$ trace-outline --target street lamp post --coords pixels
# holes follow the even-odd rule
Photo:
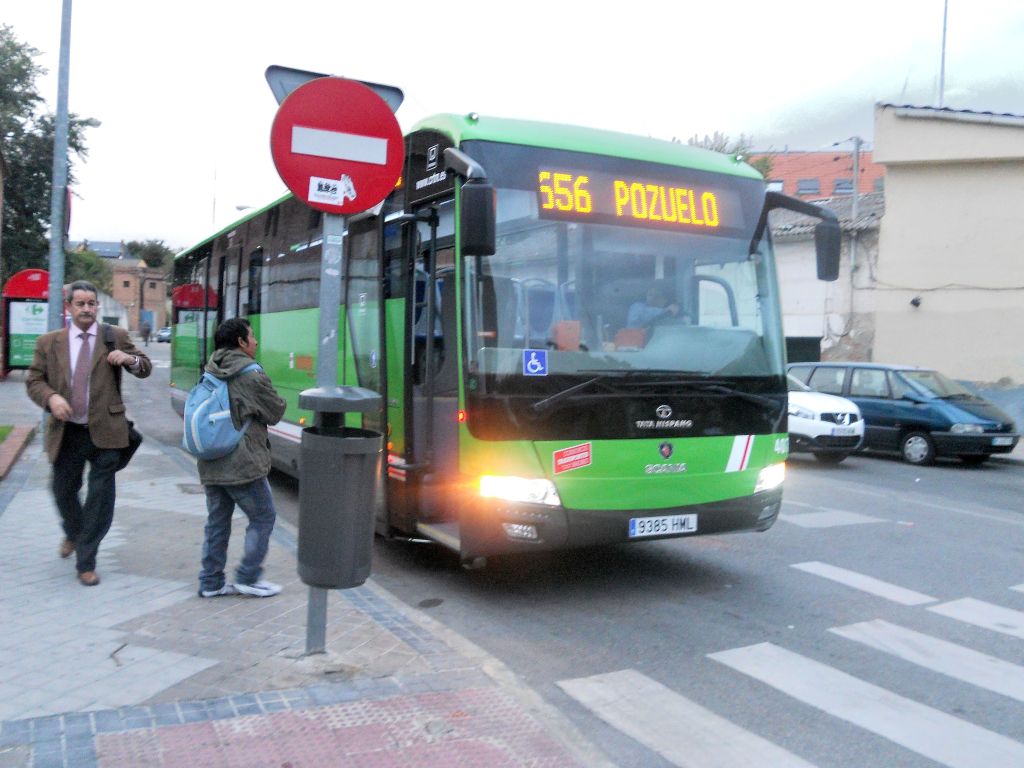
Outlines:
[[[63,289],[65,269],[65,257],[63,243],[65,232],[65,198],[67,186],[68,116],[68,90],[70,47],[70,32],[72,0],[63,0],[58,78],[57,108],[54,129],[54,147],[51,198],[48,310],[48,330],[55,330],[63,327]]]

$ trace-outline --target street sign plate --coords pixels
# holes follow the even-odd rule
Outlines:
[[[328,77],[309,81],[297,87],[282,103],[275,117],[271,132],[271,150],[275,165],[282,179],[296,197],[316,209],[333,214],[353,214],[374,207],[390,193],[400,177],[404,160],[404,143],[400,128],[389,105],[370,88],[357,81]]]

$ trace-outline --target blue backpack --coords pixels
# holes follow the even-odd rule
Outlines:
[[[258,363],[252,363],[226,380],[206,372],[189,393],[185,403],[182,447],[198,459],[211,460],[226,456],[234,450],[252,421],[248,418],[240,430],[235,428],[231,417],[230,402],[227,383],[229,379],[249,371],[263,369]]]

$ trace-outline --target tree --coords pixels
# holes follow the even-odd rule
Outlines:
[[[174,251],[165,245],[163,240],[150,239],[145,241],[130,241],[125,246],[128,253],[135,258],[142,259],[150,269],[156,269],[169,268],[173,263]]]
[[[79,251],[70,251],[66,253],[65,281],[69,283],[78,280],[85,280],[91,282],[101,291],[110,294],[112,286],[113,269],[108,261],[91,250],[83,250]]]
[[[728,135],[715,131],[713,135],[706,135],[702,139],[696,134],[687,140],[687,144],[723,153],[743,155],[746,161],[766,178],[770,176],[772,168],[772,157],[771,153],[766,153],[755,159],[751,160],[749,156],[752,145],[752,137],[748,137],[741,133],[737,139],[733,142]]]
[[[3,227],[0,233],[0,284],[18,270],[33,267],[46,269],[48,265],[49,235],[55,118],[52,114],[39,112],[43,101],[36,87],[35,80],[47,71],[33,61],[40,51],[18,40],[10,26],[0,24],[0,139],[8,171],[4,180]],[[89,122],[71,114],[68,129],[69,152],[82,160],[87,156],[83,133]],[[68,185],[74,184],[73,165],[69,160]]]

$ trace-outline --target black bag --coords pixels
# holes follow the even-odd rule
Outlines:
[[[120,459],[115,471],[119,471],[125,468],[130,462],[133,456],[143,441],[143,435],[135,429],[133,421],[127,419],[128,427],[128,445],[120,450]],[[104,342],[110,352],[116,348],[112,326],[104,324],[103,329]],[[119,366],[115,372],[116,385],[120,396],[121,390],[121,370]]]
[[[118,465],[115,471],[119,471],[126,467],[143,441],[143,435],[134,428],[134,422],[128,419],[128,432],[129,442],[127,447],[121,449],[121,453]]]

